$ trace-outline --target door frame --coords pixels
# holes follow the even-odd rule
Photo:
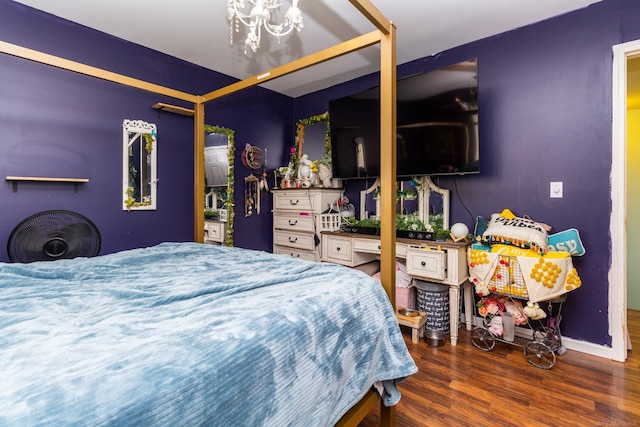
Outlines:
[[[640,55],[640,40],[614,45],[613,47],[612,100],[612,163],[610,179],[612,204],[612,211],[610,219],[611,253],[611,265],[608,276],[609,282],[609,332],[612,338],[612,359],[618,361],[625,361],[627,357],[628,343],[627,304],[627,232],[626,225],[627,215],[626,211],[627,205],[626,157],[627,147],[626,135],[627,85],[627,62],[629,58]]]

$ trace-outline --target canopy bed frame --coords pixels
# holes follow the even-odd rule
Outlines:
[[[368,0],[348,0],[375,26],[376,30],[252,77],[202,95],[194,95],[37,51],[0,41],[0,52],[21,58],[109,81],[155,93],[194,104],[194,242],[204,242],[204,202],[201,196],[204,192],[204,141],[205,129],[204,112],[206,103],[234,93],[338,57],[375,45],[380,43],[380,94],[381,140],[387,142],[381,145],[380,158],[387,161],[381,169],[380,183],[381,191],[381,263],[381,282],[391,302],[395,301],[395,220],[396,130],[396,27]],[[370,392],[349,411],[337,425],[342,426],[357,425],[374,406],[380,405],[380,421],[383,426],[395,426],[395,407],[382,406],[379,393]]]

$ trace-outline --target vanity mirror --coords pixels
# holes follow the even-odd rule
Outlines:
[[[449,190],[438,187],[429,176],[415,177],[411,180],[398,181],[397,200],[397,213],[405,215],[416,215],[423,223],[432,225],[435,229],[436,224],[446,230],[449,228],[449,205],[450,199]],[[377,217],[380,212],[380,200],[377,196],[380,186],[379,178],[370,187],[360,192],[360,219],[369,217],[368,211],[374,206],[373,215]]]
[[[330,129],[329,116],[327,111],[326,113],[298,120],[296,128],[296,136],[295,140],[297,155],[297,162],[305,153],[310,161],[316,160],[320,161],[323,157],[326,159],[331,159]],[[294,165],[296,171],[298,168],[298,164]]]
[[[145,122],[141,120],[132,120],[124,119],[123,124],[123,210],[156,210],[156,194],[157,172],[156,168],[157,154],[157,129],[155,124]]]
[[[221,231],[217,237],[209,236],[209,240],[215,241],[228,246],[233,246],[234,204],[234,164],[235,152],[234,131],[225,127],[209,125],[205,125],[205,151],[204,155],[205,163],[205,219],[221,223],[221,227],[214,229]],[[205,240],[208,235],[205,231]]]

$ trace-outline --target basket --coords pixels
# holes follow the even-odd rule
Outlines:
[[[327,213],[325,214],[319,214],[316,219],[318,223],[317,222],[316,226],[319,231],[333,231],[340,230],[341,220],[341,213]]]
[[[511,256],[501,256],[499,258],[496,269],[493,273],[488,287],[490,291],[509,295],[520,298],[527,298],[528,294],[521,269],[515,257]]]
[[[427,282],[415,280],[414,281],[417,292],[417,307],[419,311],[427,313],[427,321],[425,325],[425,330],[439,331],[449,335],[450,331],[449,296],[448,285]]]

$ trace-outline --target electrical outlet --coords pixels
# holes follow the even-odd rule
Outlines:
[[[550,198],[563,198],[563,182],[550,182]]]

